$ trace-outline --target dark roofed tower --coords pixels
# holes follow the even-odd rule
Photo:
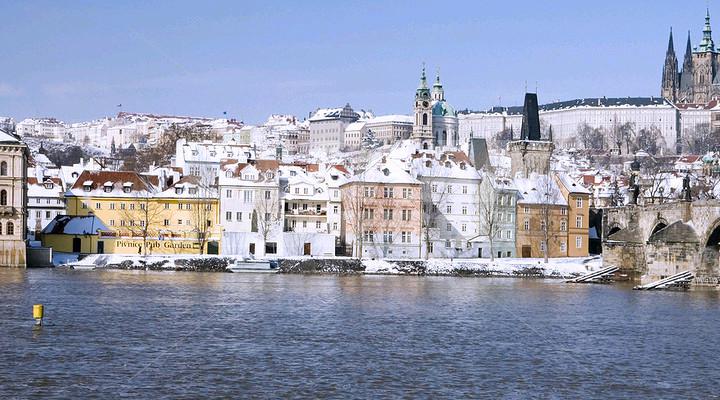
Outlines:
[[[665,63],[663,68],[661,90],[661,97],[662,97],[674,103],[677,99],[677,94],[679,87],[679,81],[678,62],[674,50],[674,45],[673,40],[672,29],[671,27],[668,46],[668,48],[666,52]]]
[[[521,140],[540,140],[541,138],[540,132],[539,109],[537,97],[537,93],[526,93],[523,108],[523,116],[521,128]]]
[[[523,116],[520,140],[508,142],[507,149],[511,159],[511,177],[519,176],[525,178],[529,177],[531,173],[544,174],[550,173],[550,158],[554,148],[552,138],[544,140],[541,138],[538,101],[536,93],[526,93],[523,111]]]

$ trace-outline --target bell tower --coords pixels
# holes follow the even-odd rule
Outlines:
[[[423,149],[431,149],[433,145],[432,126],[432,113],[431,94],[427,84],[427,81],[424,64],[423,67],[419,86],[416,91],[414,106],[414,120],[412,136],[413,140],[417,141]]]

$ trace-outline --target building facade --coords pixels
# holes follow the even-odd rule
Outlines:
[[[27,162],[29,153],[26,145],[15,135],[0,131],[0,267],[26,267],[26,255],[27,197]]]

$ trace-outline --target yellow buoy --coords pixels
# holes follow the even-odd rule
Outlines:
[[[42,324],[42,320],[44,315],[44,309],[42,304],[34,304],[33,307],[33,317],[36,321],[36,324]]]

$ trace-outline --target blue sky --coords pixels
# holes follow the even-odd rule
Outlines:
[[[349,101],[353,107],[373,110],[377,114],[410,113],[422,62],[426,62],[431,76],[439,67],[448,101],[457,108],[485,109],[491,106],[520,104],[526,86],[533,91],[537,83],[540,102],[599,96],[658,96],[669,27],[673,25],[677,55],[682,60],[687,32],[691,30],[693,46],[699,43],[707,1],[676,1],[476,1],[443,2],[437,0],[380,2],[266,1],[256,3],[237,1],[86,1],[3,1],[0,40],[4,56],[0,66],[0,114],[18,119],[34,116],[52,116],[71,122],[113,115],[119,110],[151,113],[221,117],[223,111],[250,124],[263,121],[270,113],[289,113],[304,117],[317,107],[341,106]],[[720,6],[710,6],[717,38],[720,46]]]

